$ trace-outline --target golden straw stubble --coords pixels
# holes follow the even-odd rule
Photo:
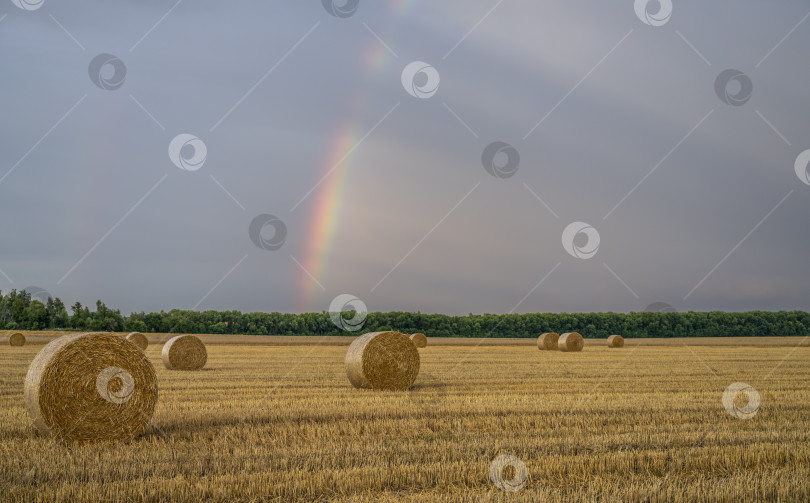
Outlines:
[[[559,334],[554,332],[544,333],[539,336],[537,341],[538,349],[543,350],[556,350],[558,346]]]
[[[172,370],[199,370],[203,368],[207,361],[207,351],[205,345],[198,337],[191,335],[180,335],[172,338],[164,344],[162,351],[162,360],[167,369]]]
[[[148,341],[147,337],[143,334],[139,332],[130,332],[125,338],[134,344],[142,350],[146,350],[148,346]]]
[[[406,390],[412,386],[418,374],[420,366],[420,358],[418,350],[408,335],[393,331],[367,333],[355,339],[348,349],[345,361],[348,380],[357,388],[371,388],[377,390]]]
[[[21,333],[15,333],[10,336],[8,341],[10,346],[16,346],[14,347],[24,346],[26,341],[25,336]]]
[[[129,441],[144,431],[153,415],[158,395],[157,379],[154,367],[142,351],[126,339],[110,333],[83,333],[63,336],[47,344],[32,361],[25,382],[25,401],[29,413],[37,430],[64,442],[107,441]]]
[[[608,337],[607,342],[607,346],[611,348],[620,348],[624,346],[624,339],[621,335],[615,334],[617,335],[612,335]]]
[[[582,351],[584,344],[584,339],[579,333],[575,332],[564,333],[559,337],[558,344],[558,350],[565,352],[577,352]]]
[[[410,338],[413,342],[417,348],[425,348],[427,345],[427,336],[423,333],[415,333],[410,335]]]

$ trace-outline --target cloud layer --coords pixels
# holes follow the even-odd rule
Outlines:
[[[773,5],[752,1],[675,4],[669,20],[652,27],[637,16],[633,3],[553,2],[360,2],[354,14],[334,17],[320,2],[277,2],[233,5],[216,2],[82,2],[68,6],[47,0],[29,12],[8,1],[0,10],[0,129],[0,290],[36,285],[70,302],[92,303],[99,298],[125,312],[178,308],[322,312],[339,293],[356,294],[372,311],[405,310],[450,313],[641,310],[659,300],[683,310],[809,309],[810,285],[806,256],[810,238],[803,225],[810,208],[810,187],[795,175],[795,158],[810,146],[810,72],[805,55],[810,39],[807,4],[795,0]],[[599,234],[599,249],[585,260],[565,251],[562,231],[573,222],[585,222]],[[250,223],[262,213],[279,217],[287,231],[283,246],[262,249],[250,235]],[[716,91],[716,79],[725,69],[738,69],[754,89],[739,107],[725,103]],[[505,142],[520,156],[516,171],[497,177],[482,164],[482,153],[492,142]],[[204,162],[183,170],[172,159],[203,159],[186,140],[170,158],[170,143],[181,133],[196,136],[205,147]],[[432,67],[409,80],[427,93],[405,92],[402,71],[414,60]],[[126,73],[109,61],[97,71],[90,64],[100,53],[117,57]],[[579,233],[567,248],[588,248],[587,235]],[[738,81],[722,86],[730,95],[747,94]],[[495,158],[496,169],[509,161],[503,150]],[[332,221],[326,232],[317,230],[320,221]]]

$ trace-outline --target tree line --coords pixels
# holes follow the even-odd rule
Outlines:
[[[604,338],[615,333],[628,337],[728,337],[751,336],[803,336],[810,333],[810,313],[799,311],[698,312],[679,312],[476,314],[457,316],[403,312],[367,313],[361,332],[395,330],[407,333],[423,332],[430,337],[535,337],[544,332],[578,332],[587,338]],[[61,299],[48,297],[45,303],[32,297],[28,292],[13,290],[7,294],[0,293],[0,326],[7,330],[80,330],[95,331],[278,335],[352,335],[337,326],[328,312],[295,314],[274,312],[206,311],[174,310],[148,313],[138,312],[123,317],[119,310],[109,308],[99,300],[94,311],[76,301],[68,311]],[[355,311],[348,311],[341,314],[346,320],[355,316]]]

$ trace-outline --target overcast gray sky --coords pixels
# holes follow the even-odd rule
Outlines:
[[[0,290],[37,286],[69,302],[93,303],[99,298],[124,312],[181,308],[300,312],[328,310],[331,299],[346,292],[362,299],[371,311],[403,310],[454,314],[563,311],[639,311],[657,300],[681,310],[810,309],[807,217],[810,207],[807,172],[795,166],[810,145],[810,3],[723,0],[667,3],[570,1],[337,1],[332,13],[320,0],[263,2],[4,0],[0,8]],[[499,150],[487,171],[482,155]]]

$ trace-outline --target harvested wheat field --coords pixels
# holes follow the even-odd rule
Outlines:
[[[262,346],[209,344],[207,366],[199,372],[172,372],[161,364],[160,345],[153,344],[145,351],[156,370],[160,393],[151,423],[144,434],[125,444],[92,443],[69,447],[35,432],[25,408],[22,384],[29,364],[43,345],[0,346],[0,493],[5,501],[435,501],[735,501],[758,500],[807,501],[810,495],[810,349],[795,339],[780,346],[635,345],[630,340],[622,352],[589,343],[582,352],[538,351],[535,345],[437,346],[421,354],[421,369],[412,390],[401,392],[356,389],[347,381],[344,364],[346,346]],[[723,401],[724,390],[735,383],[747,383],[760,397],[758,409],[741,396]]]

